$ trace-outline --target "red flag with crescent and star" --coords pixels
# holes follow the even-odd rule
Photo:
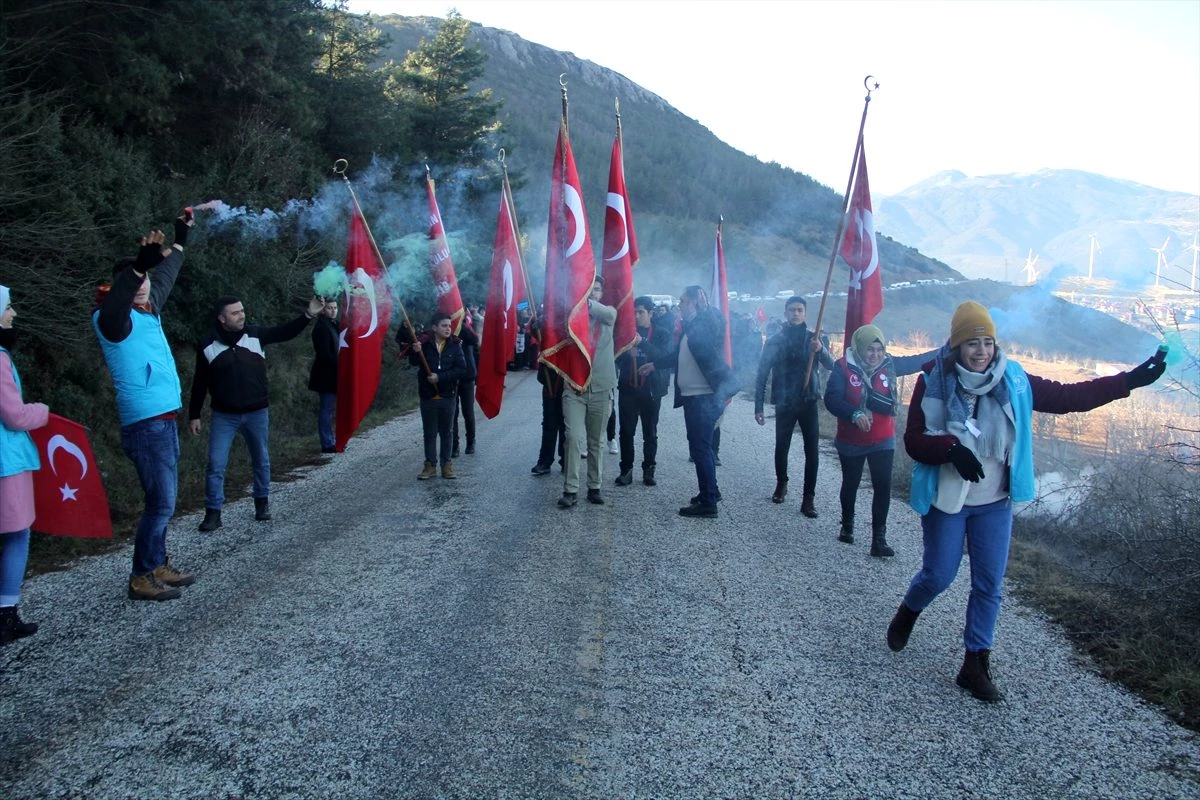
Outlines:
[[[633,303],[633,268],[639,259],[631,209],[626,188],[623,164],[622,139],[619,129],[613,144],[610,166],[604,234],[602,274],[605,280],[602,302],[618,310],[613,339],[615,357],[630,349],[637,334]]]
[[[41,468],[33,473],[34,499],[36,515],[32,528],[46,534],[79,538],[111,538],[113,534],[110,511],[104,486],[92,452],[85,428],[81,424],[51,413],[47,425],[30,432],[41,460]]]
[[[354,434],[374,399],[381,375],[383,347],[391,317],[392,303],[386,282],[384,266],[376,250],[360,208],[356,201],[352,212],[345,268],[349,279],[339,340],[338,377],[335,419],[335,449],[342,453],[347,442]]]
[[[547,252],[542,329],[543,348],[538,360],[561,375],[572,388],[582,391],[590,381],[595,348],[591,338],[587,301],[595,276],[595,262],[587,224],[580,183],[564,119],[560,125],[553,167],[547,241]]]
[[[476,387],[476,400],[481,410],[488,419],[496,418],[500,411],[508,362],[514,355],[518,330],[517,306],[528,298],[512,210],[508,203],[507,177],[497,221],[491,270]]]
[[[859,152],[851,203],[847,213],[846,228],[840,252],[850,271],[845,328],[845,336],[847,343],[858,328],[871,322],[883,307],[882,283],[865,156],[865,148],[860,139]]]
[[[728,297],[726,265],[722,240],[722,225],[720,222],[717,227],[714,257],[714,264],[709,297],[709,302],[711,306],[719,310],[724,320],[724,354],[727,365],[732,366],[730,302]]]
[[[456,278],[454,267],[449,250],[443,222],[435,195],[435,184],[432,178],[427,175],[427,188],[429,208],[429,221],[428,238],[430,243],[429,268],[434,285],[438,311],[450,314],[453,334],[458,335],[465,316],[465,310]]]

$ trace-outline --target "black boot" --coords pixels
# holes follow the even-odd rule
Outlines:
[[[619,486],[627,486],[632,484],[633,478],[632,469],[623,469],[615,480],[615,484]]]
[[[801,512],[804,516],[810,518],[817,518],[818,514],[815,508],[814,501],[814,494],[810,493],[805,493],[802,500]]]
[[[854,544],[853,530],[854,516],[843,516],[840,525],[840,532],[837,538],[839,541],[848,544]]]
[[[887,629],[887,645],[893,651],[898,652],[904,649],[908,641],[917,618],[921,612],[910,609],[902,602]]]
[[[0,645],[4,645],[14,640],[35,634],[38,629],[37,623],[28,623],[21,620],[18,611],[18,606],[12,606],[0,607]]]
[[[990,675],[989,650],[966,651],[963,663],[956,679],[957,685],[971,693],[976,698],[985,702],[995,702],[1003,699],[1003,695],[993,683]]]
[[[268,521],[272,519],[272,515],[269,506],[269,497],[254,498],[255,506],[255,521]]]
[[[219,509],[206,508],[204,520],[200,524],[198,529],[203,532],[209,532],[214,531],[222,527],[221,512]]]
[[[774,492],[772,496],[772,502],[778,504],[783,503],[787,493],[787,479],[777,480],[777,484]]]
[[[874,557],[890,557],[894,555],[894,549],[888,545],[886,538],[886,525],[873,526],[872,535],[872,542],[870,555]]]
[[[655,466],[643,467],[643,484],[647,486],[656,486],[655,470]]]

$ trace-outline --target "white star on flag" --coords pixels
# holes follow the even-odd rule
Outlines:
[[[77,501],[76,495],[79,489],[72,488],[68,485],[64,484],[59,490],[62,495],[62,501],[64,502],[68,500]]]

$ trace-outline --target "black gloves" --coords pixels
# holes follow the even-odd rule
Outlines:
[[[157,243],[151,242],[140,246],[138,253],[133,266],[137,272],[144,274],[158,265],[163,259],[161,242]]]
[[[970,482],[977,482],[985,476],[980,462],[971,450],[957,441],[948,452],[948,458],[963,479]]]
[[[1166,350],[1161,347],[1152,357],[1133,369],[1125,373],[1127,387],[1130,391],[1147,386],[1155,382],[1165,371]]]
[[[192,221],[192,209],[184,209],[180,216],[175,217],[175,243],[181,247],[187,246],[187,231],[193,229],[189,223]]]

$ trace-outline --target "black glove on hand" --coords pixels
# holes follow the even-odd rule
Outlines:
[[[138,272],[144,274],[158,265],[163,259],[161,243],[149,243],[141,245],[134,263],[134,269]]]
[[[970,482],[976,482],[985,477],[981,464],[972,451],[957,441],[948,452],[948,458],[963,479]]]
[[[174,244],[184,248],[186,243],[190,229],[188,222],[191,218],[190,212],[186,212],[174,220]]]
[[[1152,357],[1133,369],[1125,373],[1127,387],[1130,391],[1150,385],[1160,378],[1165,371],[1165,364],[1166,350],[1159,349]]]

